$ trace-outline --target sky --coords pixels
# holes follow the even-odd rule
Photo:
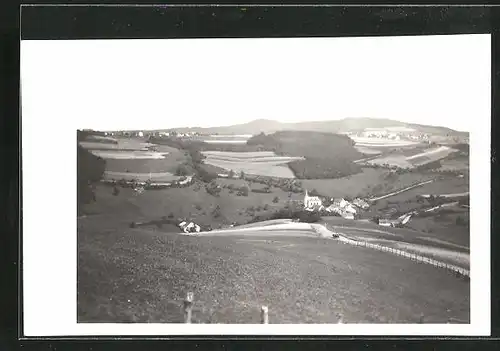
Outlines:
[[[334,120],[350,117],[388,118],[406,122],[443,126],[469,132],[472,124],[491,116],[491,72],[490,35],[450,35],[444,36],[338,38],[116,40],[26,41],[21,42],[21,63],[22,109],[31,115],[56,121],[60,118],[77,119],[79,127],[100,130],[143,129],[161,129],[198,126],[205,127],[244,123],[257,119],[270,119],[287,122]]]

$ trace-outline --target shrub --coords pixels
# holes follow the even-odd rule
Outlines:
[[[244,186],[240,188],[238,192],[238,196],[248,196],[249,191],[248,188],[249,187]]]
[[[279,198],[276,196],[275,196],[272,201],[274,203],[278,203],[279,202]]]
[[[270,190],[265,188],[264,189],[260,189],[256,188],[258,189],[252,189],[251,191],[255,193],[270,193]]]
[[[136,228],[136,223],[135,222],[131,222],[129,226],[131,228]]]
[[[219,205],[218,204],[212,212],[212,216],[215,218],[219,218],[220,217],[222,213],[221,214],[221,209]]]
[[[95,196],[92,188],[92,184],[101,180],[104,174],[106,164],[105,160],[94,155],[90,152],[79,145],[77,145],[77,206],[95,201]]]
[[[465,220],[462,216],[458,216],[455,221],[456,225],[461,226],[467,226],[468,222],[467,224],[466,218]]]
[[[178,176],[186,176],[190,173],[189,172],[188,168],[184,165],[179,165],[176,170],[175,174]]]
[[[320,195],[316,189],[312,189],[310,192],[310,195],[313,196],[320,196]]]
[[[198,211],[202,210],[202,206],[199,204],[198,203],[195,207]]]
[[[168,218],[174,218],[174,214],[171,212],[168,216]]]

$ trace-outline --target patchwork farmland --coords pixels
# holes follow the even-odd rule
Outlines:
[[[131,137],[81,141],[79,145],[105,161],[103,180],[173,182],[186,174],[191,182],[184,187],[145,188],[110,185],[105,182],[92,184],[94,199],[80,207],[78,225],[78,322],[181,322],[181,302],[188,290],[195,293],[194,323],[257,323],[260,305],[269,305],[271,323],[336,323],[340,317],[346,322],[441,323],[468,323],[470,283],[466,277],[400,256],[343,244],[340,236],[418,253],[469,270],[469,219],[467,206],[458,206],[468,195],[468,158],[451,157],[457,150],[451,145],[430,147],[427,142],[365,138],[321,132],[283,130],[274,134],[216,133],[146,138]],[[454,204],[413,217],[402,227],[382,227],[382,219],[388,220],[417,209],[427,209],[436,205],[434,197],[440,194],[452,194]],[[349,219],[337,213],[328,213],[325,208],[346,201],[354,204],[358,197],[368,205],[358,205],[356,215]],[[443,173],[417,167],[443,159],[441,166],[464,170],[461,174]],[[318,195],[324,206],[311,212],[304,211],[305,189],[313,197]],[[197,224],[199,232],[184,232],[183,223]],[[386,164],[396,165],[407,170],[379,167]]]
[[[106,169],[104,175],[104,179],[111,180],[135,180],[144,181],[150,179],[154,181],[165,182],[176,180],[180,177],[174,174],[180,165],[188,161],[188,157],[180,150],[163,145],[156,145],[139,139],[131,138],[103,138],[99,139],[107,142],[94,142],[92,138],[79,142],[80,146],[88,150],[94,155],[106,160]]]
[[[294,178],[295,176],[286,164],[292,161],[304,159],[301,157],[289,157],[279,156],[272,152],[268,152],[264,151],[260,152],[228,152],[206,151],[202,153],[205,157],[204,162],[207,164],[219,167],[229,171],[233,171],[237,173],[243,172],[246,174],[284,178]]]

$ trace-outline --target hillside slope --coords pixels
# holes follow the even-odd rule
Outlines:
[[[250,134],[254,135],[262,132],[267,134],[279,131],[310,131],[334,133],[351,132],[361,131],[367,128],[406,127],[415,129],[423,133],[429,133],[439,135],[445,135],[467,137],[469,133],[454,130],[449,128],[437,126],[432,126],[402,122],[395,120],[380,118],[345,118],[340,120],[320,121],[311,121],[292,123],[283,123],[278,121],[267,119],[259,119],[246,123],[228,126],[223,126],[204,128],[199,127],[187,128],[172,128],[158,131],[176,130],[180,132],[196,132],[210,134]]]
[[[446,323],[451,317],[464,322],[469,321],[469,282],[457,278],[446,271],[374,250],[346,245],[330,239],[290,237],[198,237],[130,229],[117,226],[105,226],[79,223],[78,238],[78,322],[182,322],[182,299],[188,291],[194,292],[193,323],[259,323],[260,306],[268,305],[270,323],[336,323],[341,315],[346,323],[417,323],[423,313],[425,323]]]

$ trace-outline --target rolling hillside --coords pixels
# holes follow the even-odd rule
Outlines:
[[[345,118],[340,120],[322,121],[312,121],[293,123],[283,123],[278,121],[267,119],[259,119],[243,124],[205,128],[198,127],[188,128],[176,128],[161,130],[157,131],[164,131],[175,130],[181,132],[196,132],[210,134],[258,134],[262,132],[267,134],[279,131],[316,131],[321,132],[336,133],[361,131],[367,128],[402,127],[412,128],[424,133],[429,133],[439,135],[445,135],[467,137],[469,133],[454,130],[445,127],[424,125],[402,122],[390,119],[374,118]]]
[[[466,324],[469,320],[469,282],[430,265],[416,263],[411,260],[366,248],[354,247],[329,239],[285,235],[275,232],[266,233],[264,237],[250,231],[238,236],[224,236],[194,237],[172,233],[123,228],[105,221],[106,225],[96,225],[83,219],[78,222],[78,322],[140,322],[161,323],[182,322],[182,300],[188,290],[194,292],[193,323],[258,323],[260,305],[268,305],[271,323],[336,323],[340,317],[347,323],[418,323],[422,314],[426,323],[446,323],[451,317]]]

